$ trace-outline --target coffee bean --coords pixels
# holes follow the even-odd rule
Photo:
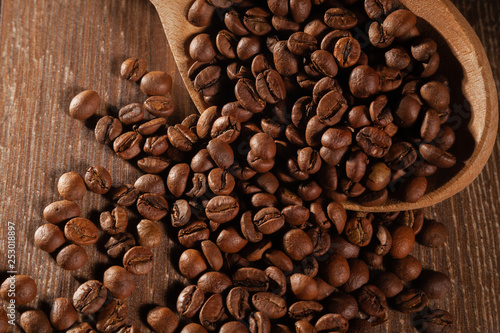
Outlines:
[[[269,12],[261,8],[255,7],[245,12],[243,19],[243,23],[250,33],[255,34],[253,35],[261,36],[265,35],[271,31],[272,27],[268,20],[270,16]]]
[[[451,283],[450,279],[446,274],[439,272],[431,270],[424,270],[419,278],[417,282],[419,286],[429,299],[443,299],[449,292],[451,287]]]
[[[368,155],[377,158],[381,158],[387,154],[392,144],[392,140],[386,133],[375,127],[365,127],[360,130],[356,136],[356,140],[362,150]]]
[[[103,284],[115,298],[122,299],[128,298],[131,295],[135,288],[135,286],[132,274],[124,268],[120,266],[113,266],[104,271]]]
[[[107,211],[101,213],[100,218],[100,225],[103,230],[109,234],[115,234],[124,232],[128,224],[128,215],[126,209],[120,206],[116,206],[111,212]]]
[[[81,92],[73,98],[70,104],[69,111],[70,115],[74,118],[80,120],[85,120],[89,118],[94,115],[99,107],[101,101],[99,96],[97,92],[90,90],[85,91]]]
[[[157,117],[168,118],[172,114],[174,110],[174,106],[173,102],[171,98],[166,96],[150,96],[144,103],[144,108],[152,115]],[[139,133],[143,135],[148,135],[143,133]],[[148,133],[151,134],[153,133]]]
[[[50,313],[50,323],[55,329],[60,331],[65,330],[72,326],[78,319],[78,314],[72,304],[70,300],[66,298],[57,298],[53,301]]]
[[[205,222],[199,221],[194,221],[183,228],[179,230],[178,235],[179,243],[184,246],[188,248],[192,248],[198,243],[209,238],[210,232]]]
[[[240,36],[244,36],[249,34],[249,32],[242,23],[237,11],[235,10],[231,10],[226,12],[224,18],[224,22],[226,26],[230,31],[236,35]]]
[[[228,196],[217,196],[211,199],[210,199],[205,209],[206,216],[211,220],[219,223],[223,223],[228,222],[235,218],[239,211],[239,206],[238,201],[234,197]]]
[[[157,221],[161,219],[167,215],[169,207],[167,202],[164,197],[157,194],[151,193],[146,193],[138,197],[137,203],[137,209],[140,215],[149,220]]]
[[[250,292],[255,292],[264,291],[268,290],[269,282],[268,278],[264,272],[258,269],[249,267],[247,268],[240,268],[233,274],[232,279],[234,286],[239,286],[244,288]]]
[[[113,300],[105,306],[104,306],[97,317],[96,324],[96,328],[101,332],[112,332],[118,330],[126,321],[128,317],[128,306],[121,300]]]
[[[148,273],[153,267],[153,255],[150,249],[142,246],[135,246],[130,249],[124,254],[123,261],[123,265],[127,271],[135,275],[143,275]]]
[[[391,0],[381,0],[383,1],[375,0],[366,0],[364,3],[364,7],[367,14],[371,19],[379,21],[383,20],[384,17],[388,15],[391,11],[393,7],[393,1]]]
[[[245,238],[242,237],[236,229],[232,228],[223,229],[219,234],[217,238],[216,243],[220,250],[226,253],[239,253],[248,242]]]
[[[251,333],[264,333],[271,332],[271,324],[268,316],[262,312],[261,311],[258,311],[250,313],[249,318],[249,329]]]
[[[396,276],[400,279],[404,281],[411,281],[417,279],[422,271],[422,266],[419,260],[412,256],[410,254],[404,258],[400,259],[396,259],[391,262],[391,269]]]
[[[8,278],[1,284],[0,289],[0,295],[5,301],[10,303],[14,302],[18,305],[24,305],[29,303],[36,297],[37,293],[37,286],[35,282],[31,277],[24,275],[13,275]],[[12,293],[12,289],[15,289],[16,293]]]
[[[380,79],[380,92],[388,92],[396,90],[401,84],[403,79],[401,73],[398,69],[393,68],[382,65],[376,67],[377,74],[378,72]]]
[[[124,184],[126,185],[122,185],[117,188],[113,190],[112,197],[113,201],[115,201],[118,205],[127,207],[130,206],[135,203],[139,195],[139,191],[129,184]]]
[[[96,125],[95,130],[95,137],[98,142],[102,144],[109,144],[115,139],[122,133],[122,128],[123,128],[122,124],[118,119],[111,116],[105,116],[100,118]]]
[[[368,33],[369,39],[371,44],[377,48],[385,48],[389,46],[393,43],[394,39],[394,36],[388,33],[387,33],[386,29],[384,29],[383,25],[377,22],[374,22],[370,25]]]
[[[227,322],[221,326],[219,332],[224,333],[234,332],[237,333],[245,333],[249,332],[245,325],[238,321],[229,321],[231,322]]]
[[[405,182],[406,188],[404,192],[404,201],[414,203],[421,199],[424,195],[427,189],[427,179],[424,177],[414,177]]]
[[[82,215],[79,206],[75,202],[66,200],[60,200],[62,201],[57,201],[50,204],[44,208],[43,215],[44,219],[51,223],[57,224],[75,217]]]
[[[394,258],[399,259],[406,257],[410,253],[413,248],[415,241],[415,236],[412,228],[405,226],[398,226],[391,231],[392,240],[393,241],[390,253]]]
[[[29,310],[22,313],[19,320],[20,325],[24,332],[29,333],[48,333],[52,332],[52,328],[50,324],[49,320],[46,315],[42,310]]]
[[[67,330],[68,333],[97,333],[87,322],[83,322],[79,324],[71,329]]]
[[[414,289],[407,289],[398,294],[394,299],[394,305],[395,309],[403,313],[416,313],[423,310],[427,305],[428,301],[428,297],[422,290]]]
[[[185,317],[190,318],[194,317],[202,306],[205,298],[204,293],[195,285],[189,285],[182,290],[177,299],[176,307],[178,313]]]
[[[365,65],[361,65],[354,68],[351,73],[349,79],[349,87],[351,92],[355,97],[362,98],[367,98],[371,95],[375,94],[379,91],[380,87],[380,81],[378,73],[374,69],[370,67]]]
[[[398,70],[402,70],[408,67],[411,62],[411,58],[405,48],[401,47],[394,47],[385,53],[385,62],[388,67]]]
[[[418,323],[417,328],[418,326],[419,330],[425,333],[444,332],[453,332],[453,318],[451,314],[447,311],[438,309],[434,309],[419,313],[416,319]]]
[[[137,103],[133,103],[126,106],[125,106],[119,110],[119,114],[118,114],[120,122],[125,125],[131,125],[140,122],[144,117],[145,113],[142,104]]]
[[[373,228],[370,220],[366,218],[362,213],[357,216],[352,218],[347,221],[344,229],[344,233],[348,241],[353,244],[360,246],[365,246],[369,244],[371,240],[373,232]]]
[[[59,266],[66,270],[76,270],[82,267],[86,264],[87,260],[87,255],[86,250],[82,247],[75,244],[70,244],[65,247],[57,254],[56,261]]]
[[[295,22],[300,23],[304,22],[309,16],[311,12],[312,6],[311,1],[309,0],[290,0],[289,9],[290,12]]]
[[[348,320],[352,320],[354,318],[358,315],[358,305],[356,299],[352,295],[344,293],[336,293],[327,298],[328,302],[326,306],[326,310],[330,312],[340,314],[344,318]]]
[[[369,277],[369,272],[368,267],[362,260],[358,259],[349,259],[348,262],[350,271],[350,275],[348,281],[344,284],[342,288],[345,293],[350,293],[358,289],[362,286],[368,283]]]
[[[328,125],[332,126],[338,123],[346,111],[348,107],[347,102],[340,92],[332,91],[323,96],[319,102],[316,112],[319,120]]]
[[[73,171],[66,173],[61,176],[58,181],[57,188],[59,193],[64,199],[73,201],[82,199],[86,192],[86,188],[85,183],[82,177],[77,173]]]
[[[288,49],[287,42],[283,41],[280,41],[275,44],[273,55],[274,59],[274,64],[276,69],[281,75],[286,76],[291,76],[298,73],[299,69],[299,64],[297,56]]]
[[[208,331],[202,326],[198,324],[194,323],[189,323],[191,324],[187,324],[182,330],[181,333],[207,333]]]
[[[217,8],[227,8],[231,6],[232,6],[233,2],[234,1],[228,0],[207,0],[208,3]]]
[[[132,82],[136,82],[140,80],[144,75],[147,71],[147,63],[145,60],[134,57],[126,59],[121,65],[120,74],[123,78],[128,80]]]
[[[323,310],[323,306],[319,303],[315,301],[299,301],[290,305],[288,310],[288,314],[292,319],[297,320],[310,321],[312,318]]]
[[[277,319],[282,317],[286,314],[287,310],[287,305],[285,300],[281,297],[275,294],[268,292],[256,292],[252,297],[252,303],[255,308],[259,311],[263,312],[270,319]]]
[[[237,139],[240,134],[241,129],[241,125],[234,117],[228,116],[221,116],[214,122],[211,131],[211,138],[217,138],[229,144],[233,142]]]
[[[81,313],[87,315],[92,314],[96,312],[101,308],[105,301],[107,296],[107,290],[102,283],[96,280],[89,280],[79,286],[79,287],[75,292],[73,296],[73,304],[76,310]]]
[[[55,225],[47,223],[48,224],[44,224],[37,229],[35,233],[34,238],[36,245],[42,250],[49,253],[53,252],[58,248],[65,243],[65,239],[63,233],[59,227]]]
[[[273,26],[276,31],[283,33],[291,33],[298,32],[300,29],[300,24],[297,23],[287,16],[275,16],[277,15],[273,16],[271,21]]]
[[[350,275],[350,271],[348,263],[346,259],[340,256],[336,255],[330,255],[325,263],[321,266],[320,271],[321,277],[329,284],[335,287],[339,287],[348,281]]]
[[[449,153],[435,146],[428,144],[424,143],[419,146],[419,151],[422,156],[429,164],[437,166],[439,168],[449,168],[453,167],[456,163],[456,157]]]
[[[299,300],[308,301],[306,300],[311,300],[315,299],[318,293],[317,285],[315,281],[311,277],[298,273],[297,273],[290,276],[290,289],[293,295]]]
[[[215,294],[210,296],[202,307],[199,314],[199,320],[202,325],[208,330],[213,331],[218,327],[220,321],[222,321],[225,316],[224,310],[223,297],[219,294]]]
[[[329,8],[325,13],[324,18],[324,22],[330,27],[334,29],[349,29],[354,27],[359,22],[355,14],[347,9],[341,8]]]
[[[388,309],[386,298],[382,291],[376,287],[372,285],[366,285],[361,287],[356,297],[360,310],[364,312],[369,316],[380,317],[386,313]]]
[[[140,83],[140,88],[146,95],[151,96],[155,95],[156,96],[162,96],[166,95],[170,92],[172,85],[172,77],[168,74],[162,71],[151,71],[143,76]]]
[[[242,37],[238,43],[236,51],[239,59],[243,61],[249,60],[253,57],[258,54],[262,51],[262,47],[260,37],[251,35],[253,36],[248,36]],[[251,71],[247,68],[243,67],[237,72],[240,72],[240,76],[242,75],[246,77],[251,75]]]
[[[204,259],[202,255],[199,251],[192,249],[188,249],[182,253],[179,259],[179,269],[180,273],[189,279],[193,279],[199,275],[207,269],[207,266]]]
[[[333,331],[342,332],[347,332],[349,325],[348,320],[343,317],[339,314],[329,313],[331,314],[326,314],[319,318],[316,323],[314,327],[317,332],[329,332]]]
[[[127,232],[123,232],[125,233],[118,234],[111,236],[104,246],[106,250],[108,255],[113,258],[117,258],[127,252],[131,247],[135,246],[135,240],[133,236]]]
[[[224,170],[228,168],[233,164],[234,160],[234,153],[229,144],[217,138],[210,140],[207,146],[207,149],[210,155],[210,156],[218,167]]]
[[[446,240],[448,235],[447,227],[443,224],[439,222],[432,220],[425,220],[421,231],[418,236],[418,240],[422,245],[435,248],[442,246]]]
[[[97,228],[91,221],[80,217],[69,220],[64,229],[64,233],[66,238],[76,244],[86,246],[84,245],[89,245],[97,243],[98,238],[98,232]]]
[[[285,221],[283,217],[278,209],[271,207],[267,207],[269,208],[264,208],[260,210],[255,214],[253,218],[253,222],[256,227],[258,231],[264,234],[270,234],[274,233],[283,227]]]
[[[345,68],[351,67],[355,65],[358,61],[361,53],[361,47],[358,41],[351,37],[343,37],[338,40],[335,45],[334,51],[333,53],[340,67]]]
[[[162,233],[161,229],[158,224],[150,220],[145,219],[140,221],[136,228],[137,228],[138,241],[139,245],[147,247],[152,249],[159,246],[161,242],[162,238]]]
[[[147,317],[147,322],[152,329],[157,332],[168,333],[173,333],[177,328],[179,320],[174,312],[167,307],[158,306],[148,312]]]

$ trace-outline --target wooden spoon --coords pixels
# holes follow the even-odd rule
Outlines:
[[[450,82],[458,87],[456,94],[464,96],[452,102],[452,111],[457,112],[457,121],[463,122],[464,136],[469,136],[470,140],[460,140],[462,134],[458,132],[455,151],[471,150],[455,168],[446,173],[448,177],[441,177],[441,183],[432,187],[431,180],[428,193],[416,203],[410,203],[394,200],[390,200],[382,206],[367,207],[348,201],[344,205],[345,209],[370,212],[409,210],[426,207],[436,204],[452,196],[465,188],[477,177],[489,158],[495,143],[498,123],[498,98],[490,65],[481,43],[471,26],[452,3],[448,0],[401,0],[400,3],[419,17],[418,27],[425,35],[435,38],[439,46],[441,58],[441,66],[452,67],[445,72]],[[192,37],[204,29],[192,26],[186,19],[186,14],[192,1],[182,0],[151,0],[159,14],[171,49],[185,84],[199,112],[204,112],[206,105],[187,76],[189,66],[194,62],[189,58],[187,47]]]

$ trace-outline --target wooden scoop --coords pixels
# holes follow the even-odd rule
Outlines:
[[[452,117],[456,117],[456,124],[463,124],[456,130],[457,140],[451,151],[457,155],[458,164],[455,168],[438,172],[438,176],[429,178],[428,193],[416,203],[408,203],[391,199],[381,206],[367,207],[349,201],[344,204],[345,209],[370,212],[398,211],[423,208],[436,204],[452,196],[465,188],[477,177],[489,158],[496,140],[498,121],[498,98],[490,65],[481,43],[471,26],[452,3],[448,0],[401,0],[400,3],[419,17],[417,25],[424,35],[435,38],[438,44],[441,57],[441,65],[450,82],[450,86],[455,85],[457,91],[452,91]],[[184,82],[199,112],[203,112],[207,106],[195,90],[187,75],[189,67],[193,62],[187,52],[190,39],[204,29],[192,26],[186,19],[186,14],[192,1],[184,0],[151,0],[159,14],[171,49]]]

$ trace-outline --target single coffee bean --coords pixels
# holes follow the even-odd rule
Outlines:
[[[443,299],[449,292],[451,287],[451,283],[450,279],[446,274],[439,272],[431,270],[425,270],[419,277],[417,282],[422,291],[426,294],[429,299]]]
[[[264,208],[260,210],[255,214],[253,218],[253,222],[256,227],[258,231],[264,234],[271,234],[277,231],[283,227],[285,221],[283,217],[278,209],[271,207],[267,207],[269,208]]]
[[[151,249],[159,246],[161,242],[162,238],[162,233],[161,229],[158,224],[150,220],[145,219],[140,221],[138,225],[136,226],[137,230],[138,240],[139,245],[147,247]]]
[[[297,320],[310,321],[314,316],[318,314],[323,310],[323,306],[319,302],[313,301],[299,301],[290,305],[288,309],[288,314],[291,319]]]
[[[249,143],[252,152],[258,157],[264,160],[269,160],[274,158],[276,154],[276,145],[272,137],[265,133],[258,133],[253,135]]]
[[[400,279],[392,272],[384,271],[380,271],[376,276],[372,283],[382,291],[387,298],[390,298],[395,296],[403,290],[404,286]]]
[[[240,36],[244,36],[249,34],[249,32],[245,27],[242,22],[237,11],[235,10],[231,10],[226,12],[224,18],[224,22],[226,26],[230,31],[236,35]]]
[[[102,229],[109,234],[115,234],[124,232],[128,224],[128,215],[126,209],[120,206],[116,206],[111,212],[107,211],[101,213],[100,218],[100,224]]]
[[[271,332],[271,324],[268,316],[262,312],[261,311],[257,311],[249,314],[249,320],[248,318],[249,324],[249,329],[251,333],[264,333]]]
[[[178,235],[179,243],[188,248],[193,248],[196,244],[208,239],[210,234],[210,230],[208,228],[207,224],[201,221],[194,221],[183,228],[179,230]]]
[[[104,307],[99,313],[96,320],[96,327],[99,332],[115,332],[125,323],[128,318],[128,307],[122,300],[118,300],[114,299]]]
[[[237,253],[241,251],[245,246],[248,242],[248,240],[242,237],[238,231],[234,228],[228,228],[221,231],[218,236],[216,241],[218,248],[222,251],[226,253]]]
[[[419,146],[419,151],[422,156],[426,162],[439,168],[449,168],[453,167],[456,163],[456,157],[449,153],[435,146],[428,144],[424,143]]]
[[[233,287],[229,292],[227,296],[226,302],[226,306],[229,312],[235,319],[239,320],[243,320],[247,316],[251,309],[249,302],[249,298],[250,296],[249,292],[246,288],[242,287]]]
[[[301,261],[306,256],[312,253],[313,249],[313,245],[310,238],[303,230],[297,229],[292,229],[285,233],[282,241],[284,252],[293,260]]]
[[[233,164],[234,160],[234,153],[229,144],[217,138],[210,140],[207,146],[207,149],[211,157],[215,163],[218,167],[224,170],[228,168]]]
[[[211,220],[219,223],[223,223],[228,222],[235,218],[239,211],[239,205],[238,200],[233,197],[229,196],[217,196],[211,199],[210,199],[205,209],[206,216]]]
[[[53,301],[50,313],[50,322],[53,327],[57,330],[62,331],[67,329],[73,325],[78,319],[78,314],[75,309],[72,303],[69,299],[65,298],[57,298]]]
[[[135,203],[139,195],[139,191],[129,184],[125,184],[118,187],[113,190],[112,198],[118,205],[126,207],[130,206]]]
[[[144,117],[145,113],[142,104],[137,103],[133,103],[126,106],[125,106],[119,110],[119,114],[118,114],[120,122],[125,125],[131,125],[140,122]]]
[[[85,120],[89,118],[94,115],[99,107],[101,101],[99,96],[97,92],[91,90],[87,90],[80,93],[73,98],[70,104],[69,111],[70,115],[74,118],[80,120]]]
[[[448,312],[444,310],[436,309],[424,311],[418,314],[415,321],[419,324],[416,326],[421,332],[428,333],[444,332],[443,333],[453,332],[453,319],[452,315]]]
[[[88,188],[92,191],[99,194],[105,194],[110,190],[111,186],[111,176],[109,172],[105,168],[101,166],[91,166],[87,171],[84,178]]]
[[[424,62],[428,62],[433,55],[437,52],[438,47],[436,42],[430,38],[422,38],[424,37],[416,39],[411,46],[411,51],[412,55],[417,61]]]
[[[416,313],[421,311],[427,306],[428,302],[428,298],[426,294],[422,290],[416,289],[407,289],[398,294],[394,299],[394,305],[395,309],[403,313]]]
[[[314,326],[307,321],[296,321],[294,325],[296,331],[299,332],[315,332],[316,330]]]
[[[360,98],[367,98],[372,95],[377,93],[380,88],[380,79],[378,73],[374,69],[370,67],[365,65],[361,65],[353,69],[350,75],[349,80],[349,87],[351,92],[355,97]]]
[[[236,58],[236,48],[237,40],[235,35],[230,32],[226,30],[222,30],[217,34],[216,41],[216,45],[218,50],[223,56],[227,58],[232,59]]]
[[[376,287],[372,285],[366,285],[361,287],[357,294],[356,299],[358,303],[360,310],[364,312],[369,316],[380,317],[384,316],[388,309],[386,298],[382,291]]]
[[[191,217],[191,209],[189,203],[185,200],[179,199],[174,202],[171,213],[171,218],[172,226],[177,227],[181,227],[188,223]]]
[[[168,333],[173,333],[177,328],[179,321],[175,313],[167,307],[158,306],[147,313],[147,322],[152,329],[157,332]]]
[[[217,95],[220,91],[221,87],[221,78],[222,72],[221,74],[222,69],[218,66],[209,66],[200,71],[200,72],[196,77],[194,81],[194,86],[197,91],[208,97]]]
[[[267,276],[264,271],[254,268],[247,267],[236,270],[232,277],[233,285],[238,287],[242,287],[251,292],[267,291],[269,284],[269,280]]]
[[[145,174],[137,179],[133,187],[143,193],[155,193],[160,195],[164,195],[166,193],[164,181],[160,176],[151,174]]]
[[[329,31],[330,30],[328,26],[319,18],[315,19],[313,19],[308,22],[304,27],[304,32],[309,34],[317,38],[317,40],[321,40]]]
[[[96,280],[89,280],[82,284],[75,292],[73,296],[73,304],[76,310],[81,313],[87,315],[92,314],[96,312],[101,308],[105,301],[107,297],[107,290],[102,283]]]
[[[132,57],[125,60],[121,65],[120,74],[123,78],[128,80],[132,82],[136,82],[140,80],[144,75],[147,71],[147,63],[145,60],[134,57]]]
[[[157,221],[165,217],[168,213],[168,204],[164,197],[157,194],[151,193],[145,193],[140,196],[137,201],[137,209],[140,215],[149,220]]]
[[[280,41],[275,44],[273,55],[275,68],[281,75],[286,76],[291,76],[298,73],[299,69],[299,64],[298,57],[288,49],[287,42],[285,41]]]
[[[355,14],[347,9],[341,8],[329,8],[325,13],[324,18],[324,22],[330,27],[334,29],[350,29],[354,27],[359,22]]]
[[[283,272],[278,268],[274,266],[268,266],[264,271],[269,281],[269,286],[268,291],[272,292],[280,296],[282,296],[286,293],[287,289],[287,283],[286,278]]]
[[[247,61],[262,51],[261,39],[257,36],[251,35],[253,36],[246,36],[241,38],[237,45],[236,51],[239,59],[243,61]],[[239,74],[235,77],[241,78],[241,76],[247,77],[251,75],[250,69],[244,66],[239,67],[236,65],[238,69],[236,72]]]
[[[20,325],[24,332],[29,333],[48,333],[52,332],[52,328],[50,324],[49,320],[46,315],[42,310],[29,310],[22,313],[19,320]]]
[[[98,231],[96,226],[89,220],[81,217],[77,217],[72,219],[65,225],[64,232],[66,238],[76,244],[84,246],[94,244],[98,241]]]
[[[24,305],[29,303],[36,297],[37,293],[37,286],[35,282],[31,277],[24,275],[12,275],[2,283],[0,287],[0,296],[7,302],[14,303],[18,305]],[[12,289],[14,289],[16,293],[12,293]]]
[[[289,9],[293,19],[295,22],[300,23],[304,22],[309,16],[311,12],[312,8],[312,4],[310,0],[290,0]]]
[[[131,295],[135,288],[135,286],[132,274],[124,268],[120,266],[113,266],[104,271],[103,284],[111,293],[115,298],[122,299],[128,298]]]
[[[219,331],[221,333],[228,333],[232,332],[237,333],[246,333],[249,331],[248,330],[244,324],[238,321],[230,321],[222,325]]]
[[[348,281],[350,275],[350,271],[348,263],[346,259],[338,255],[330,255],[327,260],[320,268],[320,274],[323,279],[329,284],[335,287],[339,287]]]
[[[117,258],[127,252],[131,247],[135,246],[135,240],[133,236],[127,232],[123,232],[125,233],[118,234],[111,236],[104,246],[106,250],[108,255],[112,258]]]
[[[250,33],[258,36],[262,36],[268,34],[272,30],[272,26],[269,22],[270,13],[263,9],[258,7],[254,7],[245,12],[243,19],[243,23]]]
[[[448,88],[442,83],[438,81],[432,81],[423,85],[420,89],[420,94],[423,100],[433,109],[439,112],[445,110],[449,106],[450,102],[450,94]]]
[[[412,281],[418,278],[422,270],[422,266],[419,260],[412,256],[410,254],[404,258],[400,259],[396,259],[391,262],[391,269],[394,274],[400,279],[404,281]]]
[[[190,323],[183,327],[181,333],[207,333],[208,331],[202,326],[198,324],[194,323]]]
[[[135,275],[143,275],[149,273],[153,266],[153,255],[150,249],[142,246],[135,246],[130,249],[124,254],[123,261],[123,265],[127,271]]]
[[[367,217],[360,213],[358,216],[352,218],[347,221],[344,229],[344,233],[350,243],[360,246],[365,246],[369,244],[372,238],[373,232],[373,228],[371,222]]]
[[[40,249],[44,251],[49,253],[53,252],[58,248],[65,243],[65,238],[63,233],[59,227],[55,225],[47,223],[39,227],[36,231],[34,237],[35,242]]]
[[[263,312],[270,319],[277,319],[282,317],[286,314],[287,310],[287,305],[285,300],[281,297],[275,294],[268,292],[256,292],[252,297],[252,303],[255,308],[259,311]]]
[[[391,36],[398,37],[402,36],[410,30],[410,29],[416,25],[417,19],[415,15],[411,12],[407,10],[402,9],[398,9],[387,16],[382,25],[383,28],[387,34]]]
[[[306,56],[314,52],[317,48],[317,41],[315,37],[308,34],[304,32],[297,32],[292,34],[289,38],[287,42],[288,49],[293,53],[300,56]]]
[[[306,301],[315,299],[318,293],[317,284],[314,279],[304,274],[297,273],[290,276],[290,289],[292,293],[296,299]]]
[[[229,0],[207,0],[208,3],[217,8],[223,8],[221,9],[227,8],[233,5],[233,1]]]
[[[57,188],[59,193],[64,199],[74,201],[82,199],[86,192],[86,188],[85,183],[82,177],[77,173],[73,171],[66,173],[61,176],[58,181]]]
[[[355,298],[352,295],[344,293],[336,293],[327,298],[326,310],[330,312],[339,314],[343,317],[348,320],[352,320],[354,318],[358,315],[358,305]]]
[[[401,47],[394,47],[385,53],[385,61],[387,66],[394,69],[398,70],[402,70],[408,67],[411,62],[411,58],[405,48]]]
[[[424,177],[414,177],[405,182],[406,188],[404,192],[404,201],[413,203],[418,201],[424,196],[427,189],[427,179]]]
[[[413,248],[415,241],[415,237],[413,229],[410,227],[402,225],[403,226],[398,226],[394,228],[391,232],[392,240],[392,245],[390,253],[394,258],[399,259],[406,257],[410,253]]]
[[[75,244],[70,244],[65,247],[57,254],[56,261],[58,265],[62,268],[66,270],[76,270],[82,267],[86,264],[88,256],[87,255],[86,250],[82,247]]]
[[[216,244],[209,240],[204,240],[206,241],[202,241],[201,246],[203,253],[204,256],[211,268],[217,271],[218,271],[222,268],[223,262],[223,257],[221,252],[219,248]]]
[[[358,289],[362,286],[368,283],[369,277],[369,271],[368,267],[362,260],[358,259],[349,259],[348,262],[350,270],[350,275],[348,281],[342,286],[343,292],[350,293]]]
[[[279,95],[272,96],[267,85],[266,79],[263,75],[259,81],[259,89],[256,88],[254,81],[247,79],[239,79],[235,87],[235,95],[242,107],[253,113],[258,113],[263,111],[266,105],[266,100],[268,99],[275,102],[284,98],[281,94],[284,93],[284,83],[279,89]],[[276,79],[272,84],[279,85],[283,82],[279,82],[279,78],[273,74],[270,75],[274,75],[269,79]],[[264,98],[260,95],[264,95]]]
[[[170,92],[172,85],[172,78],[169,74],[162,71],[151,71],[143,76],[140,83],[140,88],[146,95],[151,96],[162,96],[166,95]]]
[[[81,215],[81,211],[78,205],[74,201],[64,200],[60,200],[62,201],[57,201],[50,204],[44,208],[43,215],[44,219],[50,223],[57,224],[75,217]]]
[[[174,106],[173,102],[171,98],[167,96],[150,96],[144,103],[144,108],[152,115],[157,117],[168,118],[172,114],[174,110]]]
[[[170,126],[167,131],[170,144],[177,149],[184,152],[190,151],[193,149],[193,145],[197,143],[198,139],[197,136],[186,127],[181,124],[177,124],[174,126]]]
[[[241,129],[241,125],[234,117],[228,116],[222,116],[214,121],[211,131],[211,138],[217,138],[229,144],[235,141],[238,137],[240,133]]]
[[[330,126],[337,124],[341,119],[348,107],[346,99],[342,95],[341,93],[335,91],[331,91],[324,95],[319,102],[316,112],[318,117],[320,121]]]
[[[418,240],[422,245],[435,248],[442,246],[446,240],[448,235],[447,227],[443,224],[434,220],[425,220],[421,231],[418,236]]]
[[[335,45],[334,51],[333,53],[340,67],[345,68],[351,67],[357,64],[361,54],[361,47],[358,41],[351,37],[343,37],[338,40]]]
[[[123,128],[122,124],[118,119],[111,116],[105,116],[100,118],[96,125],[94,133],[96,139],[99,143],[108,145],[122,133]]]
[[[262,99],[266,102],[271,104],[275,104],[280,101],[284,100],[286,96],[286,90],[285,85],[280,75],[277,71],[271,69],[267,69],[261,73],[256,77],[256,88],[257,92]],[[254,109],[248,109],[251,111]],[[243,107],[245,105],[242,103]]]
[[[204,259],[202,255],[199,251],[192,249],[188,249],[182,253],[179,259],[179,269],[180,273],[189,279],[193,279],[199,275],[207,269],[207,266]]]
[[[178,313],[185,317],[190,318],[194,317],[202,306],[205,298],[204,293],[195,285],[189,285],[182,290],[177,299],[176,307]]]
[[[347,332],[348,326],[349,328],[349,323],[347,319],[341,316],[343,315],[333,313],[329,313],[324,315],[318,319],[314,327],[317,332],[329,332],[333,331],[340,332]]]
[[[276,31],[283,33],[292,34],[290,33],[298,32],[300,29],[300,25],[291,18],[287,16],[278,16],[274,15],[271,20],[272,24],[272,25]]]
[[[362,150],[368,155],[377,158],[381,158],[387,154],[392,144],[392,140],[386,133],[375,127],[366,127],[361,129],[356,136],[356,140]]]
[[[402,170],[407,168],[413,164],[417,158],[417,152],[410,143],[406,142],[399,142],[392,145],[388,152],[384,157],[384,160],[389,167],[394,170]]]
[[[220,321],[222,321],[225,315],[224,310],[223,297],[219,294],[215,294],[210,296],[202,307],[199,314],[199,320],[202,325],[208,330],[213,331],[218,327]]]
[[[91,326],[91,325],[86,322],[83,322],[79,324],[71,329],[70,329],[65,332],[72,333],[97,333]]]

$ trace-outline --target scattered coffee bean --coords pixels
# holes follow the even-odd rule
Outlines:
[[[75,270],[79,269],[85,265],[88,257],[85,248],[75,244],[70,244],[65,247],[57,254],[56,261],[59,266],[66,270]]]
[[[24,312],[23,312],[19,320],[21,326],[25,333],[48,333],[52,332],[52,328],[46,314],[41,310],[29,310]]]
[[[85,183],[82,177],[77,173],[72,171],[67,173],[66,173],[61,176],[58,181],[57,188],[59,193],[65,200],[69,200],[74,201],[82,199],[86,192],[86,188]]]
[[[87,90],[80,93],[73,98],[70,104],[69,111],[71,116],[76,119],[81,120],[85,120],[89,118],[95,114],[100,105],[101,100],[97,92],[91,90]]]
[[[35,282],[31,277],[24,275],[13,275],[5,280],[0,287],[0,295],[6,302],[10,302],[15,301],[15,304],[20,305],[24,305],[29,303],[36,297],[37,293],[37,286]],[[15,293],[11,293],[11,289],[15,289]]]
[[[66,298],[57,298],[53,301],[50,313],[50,322],[55,329],[60,331],[65,330],[72,326],[78,319],[78,314],[70,300]]]
[[[115,298],[122,299],[128,298],[131,295],[135,288],[135,286],[132,274],[124,268],[120,266],[112,266],[104,272],[103,284]]]
[[[176,330],[179,321],[177,317],[174,312],[167,307],[158,306],[150,311],[147,316],[147,322],[152,329],[157,332],[168,333],[172,333]]]
[[[40,249],[49,253],[53,252],[65,243],[65,239],[64,235],[62,231],[58,226],[51,224],[47,223],[39,227],[36,231],[34,237],[35,242]]]

